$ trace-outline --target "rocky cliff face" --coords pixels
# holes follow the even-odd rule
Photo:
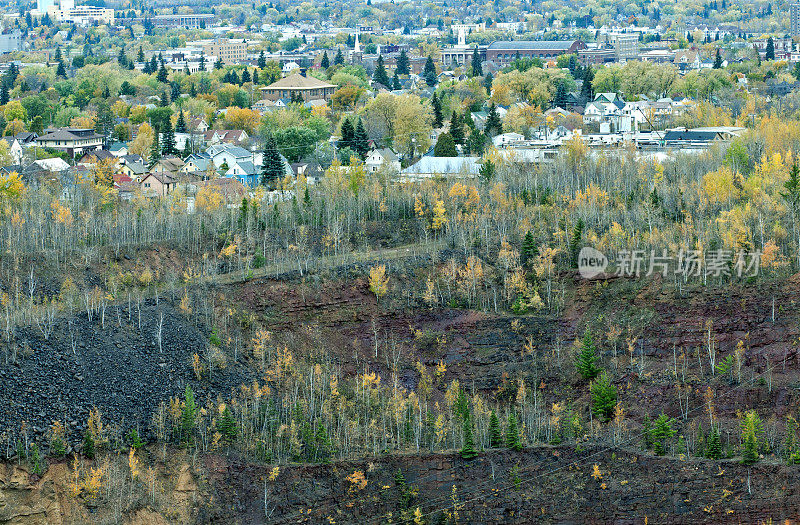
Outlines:
[[[456,455],[398,455],[355,462],[341,462],[328,465],[283,467],[274,481],[269,481],[270,467],[252,465],[219,457],[210,457],[205,461],[208,477],[219,499],[220,517],[234,523],[324,523],[385,523],[409,517],[418,506],[428,524],[458,513],[460,523],[646,523],[792,523],[800,514],[800,468],[764,464],[748,467],[732,461],[715,462],[695,459],[670,459],[626,451],[564,446],[544,446],[517,452],[502,450],[490,451],[469,462]],[[397,483],[398,470],[404,476],[406,488]],[[356,471],[364,474],[361,484],[354,482]]]

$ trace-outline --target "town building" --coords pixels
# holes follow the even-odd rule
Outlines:
[[[45,134],[36,139],[37,145],[44,148],[50,148],[66,152],[73,157],[82,155],[85,152],[100,149],[103,147],[104,136],[96,133],[93,129],[87,128],[61,128],[46,130]]]
[[[637,33],[612,33],[608,35],[608,41],[615,51],[615,57],[617,61],[635,60],[637,58],[639,51],[639,38]]]
[[[268,86],[261,88],[263,94],[263,98],[274,102],[280,99],[290,99],[300,97],[306,102],[312,100],[321,99],[327,102],[336,89],[336,86],[313,77],[305,76],[296,73],[281,79]]]
[[[800,36],[800,2],[794,2],[790,4],[790,32],[792,36]]]
[[[517,57],[524,58],[540,58],[544,59],[555,58],[564,54],[573,54],[586,47],[585,43],[579,40],[569,40],[567,41],[498,41],[489,45],[486,51],[486,60],[491,61],[500,66],[504,66],[516,59]]]
[[[167,15],[157,15],[151,19],[154,25],[158,27],[197,29],[204,28],[210,26],[215,15],[209,14],[169,14]]]
[[[201,47],[205,55],[212,55],[218,57],[226,65],[243,63],[247,58],[247,41],[243,39],[228,39],[224,38],[216,40],[207,40],[196,42],[187,43],[187,47]]]

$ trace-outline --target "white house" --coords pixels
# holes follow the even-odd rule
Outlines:
[[[521,142],[526,138],[521,134],[512,132],[497,135],[492,138],[493,145],[496,147],[501,147]]]
[[[389,148],[385,148],[383,149],[373,149],[368,155],[365,161],[366,168],[369,173],[373,173],[378,172],[384,164],[389,168],[399,173],[401,169],[401,164],[396,154]]]

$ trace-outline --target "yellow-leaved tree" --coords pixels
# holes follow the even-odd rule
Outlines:
[[[370,289],[375,295],[378,300],[388,293],[389,283],[388,277],[386,274],[386,267],[383,265],[380,265],[371,267],[369,274],[369,285]]]

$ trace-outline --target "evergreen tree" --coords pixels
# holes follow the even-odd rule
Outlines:
[[[491,411],[490,416],[489,428],[490,448],[500,448],[503,444],[503,438],[498,417],[494,411]]]
[[[433,113],[433,127],[436,129],[443,127],[443,117],[441,103],[435,91],[431,98],[431,102]]]
[[[236,420],[228,406],[223,409],[223,412],[217,424],[217,430],[222,437],[222,439],[225,443],[230,444],[234,442],[238,433],[238,429],[236,424]]]
[[[257,61],[258,68],[262,69],[266,68],[266,64],[267,66],[264,50],[261,50],[258,59],[258,63]]]
[[[476,128],[472,128],[469,136],[466,142],[466,149],[471,155],[482,156],[485,149],[486,141],[486,135]]]
[[[761,437],[764,431],[761,420],[754,410],[749,410],[744,416],[740,424],[741,430],[742,452],[742,463],[747,464],[752,464],[760,460]]]
[[[224,65],[223,61],[222,60],[220,56],[214,64],[214,69],[220,70],[218,69],[223,69]]]
[[[251,82],[251,76],[248,69],[246,68],[245,68],[240,78],[240,84],[244,84],[250,82]]]
[[[151,146],[149,160],[149,167],[152,168],[161,157],[160,138],[159,136],[160,134],[158,127],[154,125],[154,137],[153,142]]]
[[[464,419],[462,424],[463,436],[463,445],[460,453],[462,458],[466,460],[474,459],[478,454],[475,448],[474,437],[473,438],[472,425],[468,414]]]
[[[458,152],[452,137],[449,133],[445,132],[440,134],[434,147],[434,156],[439,157],[458,157]]]
[[[203,53],[201,53],[199,60],[199,71],[201,71],[201,72],[206,70],[206,64],[205,57]]]
[[[355,138],[355,129],[350,119],[345,118],[345,119],[341,126],[341,140],[339,144],[339,149],[349,148],[355,150],[355,146],[354,142]]]
[[[343,65],[344,63],[344,59],[341,50],[341,48],[338,48],[334,60],[334,65]]]
[[[606,372],[603,372],[597,380],[593,382],[591,386],[592,406],[593,414],[602,421],[609,421],[613,415],[617,401],[617,392],[615,388],[608,378]]]
[[[121,67],[126,68],[127,66],[127,58],[124,51],[124,47],[120,48],[117,59],[120,66]]]
[[[54,60],[57,61],[61,61],[62,59],[62,53],[60,47],[57,47],[55,51]]]
[[[8,87],[5,82],[2,82],[2,84],[0,84],[0,105],[4,105],[8,103],[9,101],[9,92]]]
[[[397,72],[395,69],[395,71],[392,80],[392,90],[396,91],[402,89]]]
[[[578,353],[576,357],[575,365],[577,370],[583,379],[592,380],[599,374],[600,370],[595,363],[597,359],[596,348],[591,333],[587,327],[584,333]]]
[[[253,84],[259,84],[259,80],[258,69],[254,69],[252,77],[252,80]]]
[[[535,243],[535,239],[531,231],[528,230],[523,240],[522,247],[520,254],[522,264],[526,266],[530,266],[535,256],[539,253]]]
[[[354,149],[363,160],[369,151],[369,139],[362,120],[359,118],[354,134],[353,143]]]
[[[557,107],[559,108],[566,109],[568,102],[566,85],[564,81],[558,81],[556,88],[556,93],[553,102],[553,107]]]
[[[491,182],[494,177],[496,169],[494,163],[488,158],[481,166],[478,173],[480,178],[487,183]]]
[[[488,95],[491,96],[492,92],[492,86],[494,78],[491,72],[488,72],[485,77],[484,80],[483,84],[486,90]]]
[[[384,61],[382,55],[379,55],[377,60],[376,67],[373,77],[374,81],[386,87],[391,87],[391,81],[388,75],[384,66]]]
[[[673,427],[675,420],[670,418],[662,412],[662,413],[654,422],[650,431],[650,440],[652,444],[653,450],[657,455],[664,455],[667,450],[667,441],[675,435],[676,431]]]
[[[718,428],[712,425],[710,432],[706,441],[705,457],[709,459],[721,459],[722,455],[722,445]]]
[[[95,443],[90,430],[88,428],[85,432],[83,442],[83,455],[87,458],[92,460],[95,456]]]
[[[453,111],[450,121],[449,129],[449,133],[453,140],[455,144],[464,144],[465,140],[464,130],[462,124],[461,119],[456,111]]]
[[[63,61],[58,61],[57,69],[56,74],[57,77],[66,78],[66,75],[67,76],[65,67]]]
[[[581,96],[589,101],[593,100],[594,96],[594,92],[592,84],[594,79],[594,71],[591,67],[587,67],[585,72],[581,89]]]
[[[512,410],[509,414],[506,431],[505,439],[507,448],[517,451],[522,450],[516,418]]]
[[[174,132],[169,118],[166,118],[163,125],[162,138],[162,155],[165,156],[173,155],[177,154],[176,144]]]
[[[179,133],[187,133],[187,127],[185,119],[183,110],[180,110],[178,118],[176,124],[175,131]]]
[[[181,441],[190,444],[193,442],[193,434],[197,410],[194,393],[189,385],[186,385],[184,396],[184,401],[181,416]]]
[[[492,103],[490,107],[484,129],[486,134],[490,136],[498,134],[502,134],[502,123],[498,112],[495,103]]]
[[[401,75],[410,75],[410,66],[409,59],[407,55],[405,50],[402,50],[396,61],[396,66],[395,73]]]
[[[426,61],[423,72],[423,76],[428,86],[433,87],[437,84],[437,73],[435,64],[431,56],[429,55]]]
[[[265,147],[263,155],[263,163],[261,177],[261,184],[271,186],[281,179],[285,173],[284,163],[278,150],[276,141],[273,135],[270,134],[267,138],[265,143]]]
[[[471,60],[471,68],[473,77],[482,76],[483,74],[481,57],[479,53],[477,46],[474,50]]]
[[[722,60],[721,55],[719,47],[716,51],[713,67],[715,69],[721,69],[722,67]]]
[[[767,41],[765,53],[765,60],[774,60],[775,56],[774,41],[772,37],[770,36]]]
[[[327,51],[324,51],[320,64],[321,69],[328,69],[330,66],[329,58],[327,54]]]

